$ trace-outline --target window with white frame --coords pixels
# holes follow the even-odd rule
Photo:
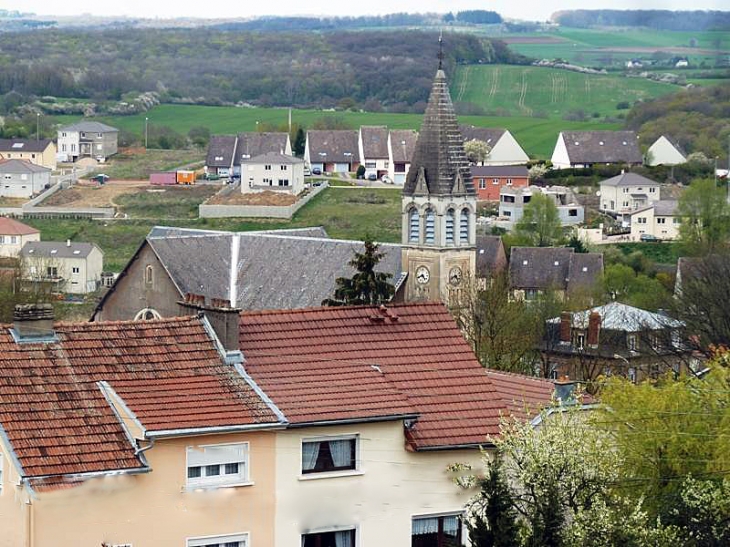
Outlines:
[[[199,446],[187,448],[187,487],[229,486],[249,482],[249,443],[237,443],[235,444]]]
[[[301,466],[302,474],[322,473],[344,471],[357,469],[357,455],[358,435],[349,436],[302,439],[302,453]]]
[[[459,515],[444,515],[444,516],[416,517],[412,518],[412,534],[411,547],[456,547],[462,545],[462,517]]]
[[[187,540],[186,547],[248,547],[249,543],[249,535],[246,533],[240,534],[213,536],[190,538]]]
[[[486,187],[486,183],[485,179],[481,178],[480,180],[479,178],[479,189],[485,189]]]
[[[657,224],[666,224],[666,218],[662,217],[660,217],[656,219]]]
[[[302,535],[302,547],[355,547],[356,543],[356,529],[350,529],[348,530],[343,530],[324,532],[311,533]]]
[[[636,351],[637,345],[637,339],[635,334],[629,334],[627,337],[627,345],[628,349],[632,351]]]

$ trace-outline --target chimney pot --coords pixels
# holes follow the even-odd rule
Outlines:
[[[594,311],[590,313],[589,318],[587,341],[588,346],[598,347],[599,334],[601,323],[601,315],[597,312]]]
[[[54,319],[54,313],[53,306],[47,302],[40,304],[15,305],[13,316],[15,333],[20,341],[30,341],[34,339],[42,339],[50,337],[55,337],[55,333],[53,325]]]

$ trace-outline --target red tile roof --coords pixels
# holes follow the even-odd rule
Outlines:
[[[0,235],[26,235],[38,233],[40,231],[16,220],[6,217],[0,217]]]
[[[427,449],[484,444],[487,435],[498,435],[500,416],[533,402],[548,403],[554,386],[548,381],[517,376],[487,374],[478,362],[447,309],[440,303],[390,306],[388,317],[377,309],[364,307],[320,308],[286,311],[242,312],[240,343],[246,360],[245,367],[257,383],[261,383],[266,391],[292,422],[319,416],[338,416],[349,411],[358,411],[366,382],[363,368],[377,366],[386,381],[404,394],[419,415],[416,425],[408,432],[414,448]],[[294,417],[288,415],[287,410],[296,393],[303,394],[308,392],[308,409],[297,409]],[[292,385],[300,379],[300,374],[310,374],[314,381],[292,388],[276,381],[286,378],[289,373]],[[336,378],[339,401],[330,393],[325,393],[321,404],[317,396],[325,390],[331,378]],[[349,361],[358,374],[342,367]],[[371,399],[376,400],[380,395],[379,391],[372,394]],[[376,389],[386,389],[379,384]]]
[[[0,332],[0,422],[21,464],[24,476],[71,474],[144,467],[98,384],[105,380],[123,400],[150,435],[155,431],[199,427],[277,423],[276,415],[233,368],[224,364],[201,319],[193,317],[143,321],[60,324],[55,325],[58,342],[16,344],[5,324]]]

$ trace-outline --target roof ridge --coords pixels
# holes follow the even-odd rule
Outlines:
[[[344,311],[368,309],[378,310],[380,305],[349,305],[345,306],[319,306],[303,308],[289,309],[250,310],[242,310],[241,316],[262,315],[295,314],[316,313],[324,311],[336,311],[340,310]],[[446,312],[448,311],[443,303],[439,302],[415,302],[413,303],[405,303],[391,304],[386,306],[389,310],[396,309],[424,307],[436,307],[443,308]]]

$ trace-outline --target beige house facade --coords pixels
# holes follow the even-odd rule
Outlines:
[[[661,192],[661,184],[657,182],[637,174],[628,172],[624,172],[619,175],[600,182],[600,209],[616,216],[625,227],[630,225],[632,213],[638,209],[646,207],[660,200]]]
[[[11,218],[5,217],[0,217],[0,257],[17,258],[23,246],[28,242],[40,241],[40,231]]]
[[[242,174],[241,189],[242,193],[248,193],[266,191],[276,191],[290,193],[296,196],[304,190],[304,160],[288,155],[271,152],[263,154],[242,162]]]
[[[631,240],[636,241],[651,239],[664,240],[676,240],[679,236],[679,229],[681,225],[681,217],[677,211],[678,203],[676,200],[659,200],[650,206],[635,210],[631,216]]]
[[[0,139],[0,159],[20,159],[52,170],[56,170],[57,164],[56,160],[57,152],[56,144],[50,139]]]
[[[93,292],[98,288],[103,270],[103,253],[99,247],[94,244],[75,242],[50,242],[32,241],[26,243],[20,251],[21,265],[21,275],[24,280],[35,283],[50,283],[54,291],[73,294],[83,294]]]
[[[58,157],[61,162],[74,162],[82,158],[92,158],[103,163],[109,157],[117,153],[118,149],[118,129],[97,121],[83,121],[63,127],[58,130]]]

